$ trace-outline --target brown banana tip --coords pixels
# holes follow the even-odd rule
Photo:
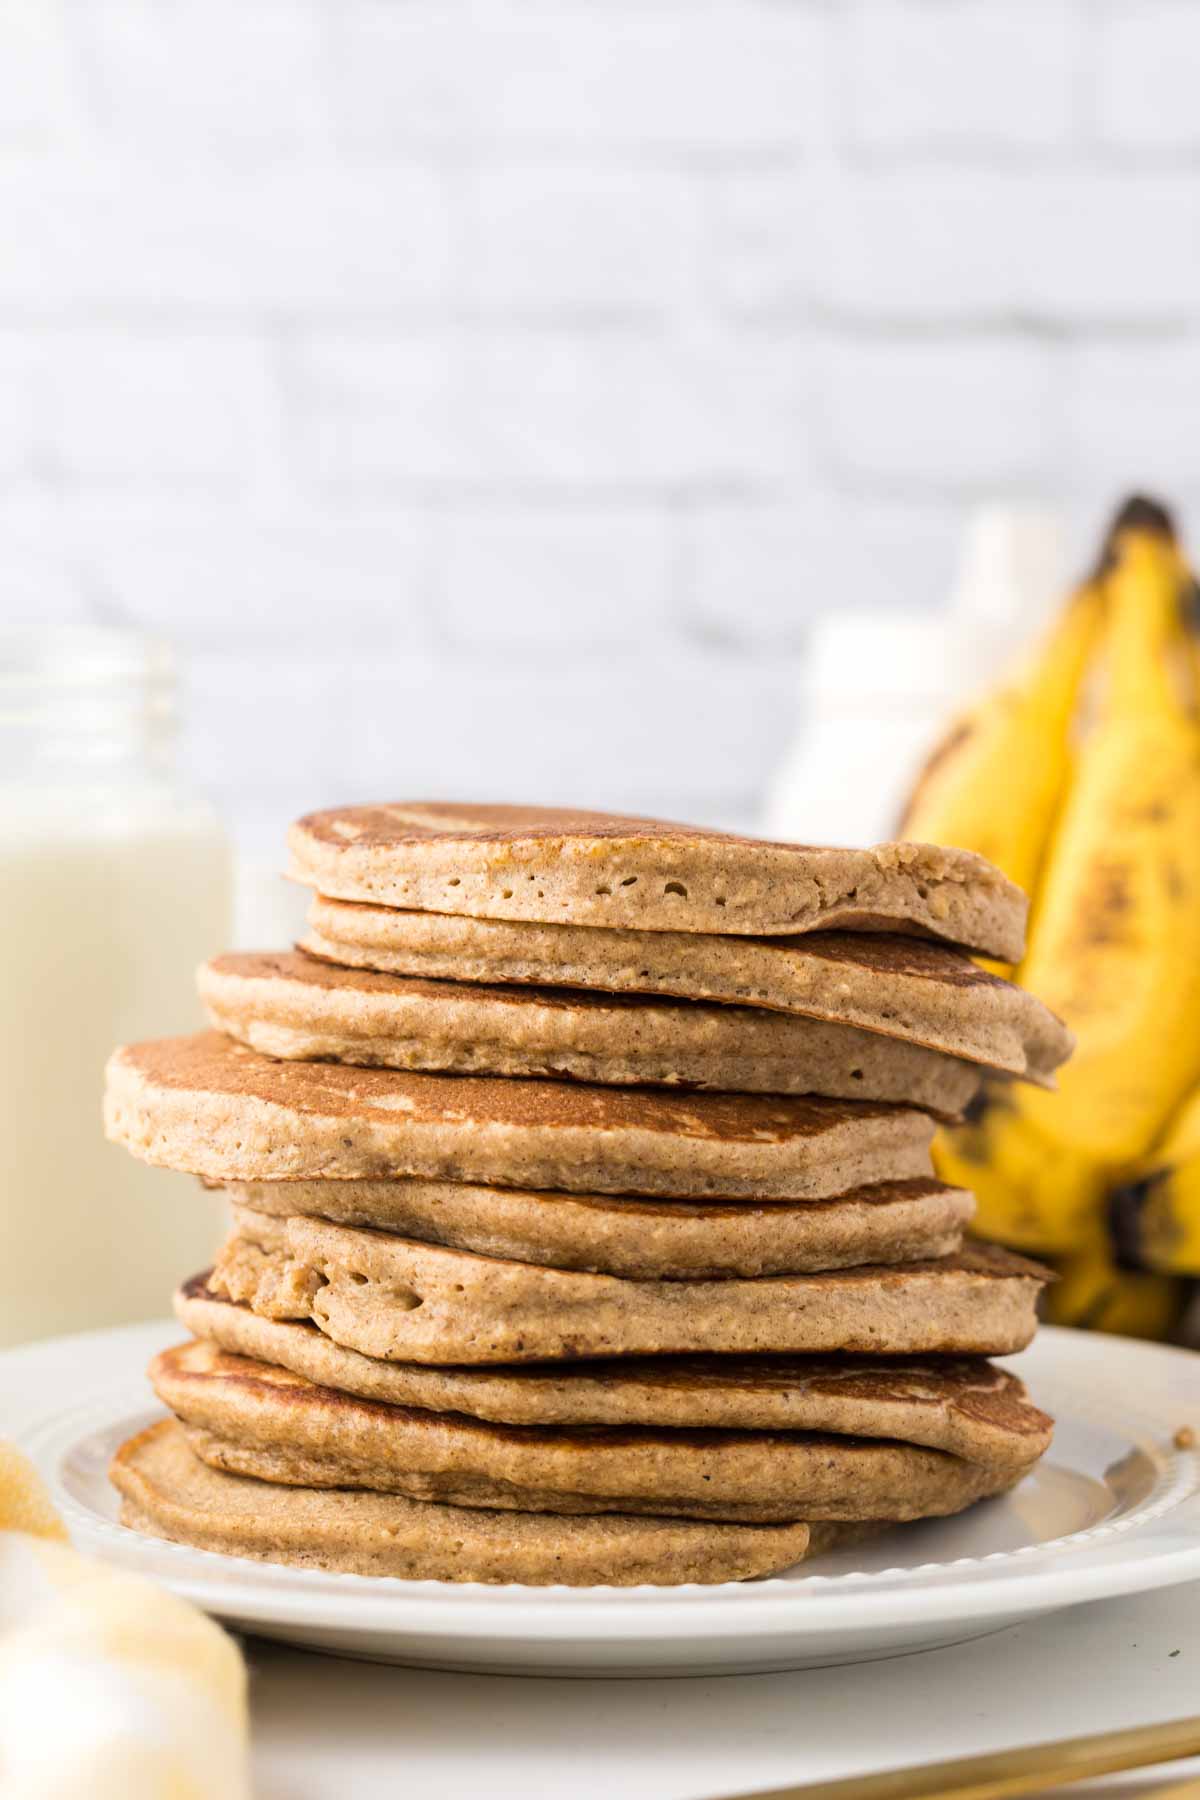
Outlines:
[[[1160,502],[1145,495],[1133,494],[1118,509],[1109,530],[1110,539],[1118,532],[1129,529],[1141,530],[1174,539],[1176,531],[1172,513]]]
[[[1116,511],[1103,537],[1099,554],[1087,577],[1088,582],[1098,582],[1113,569],[1116,559],[1116,540],[1121,533],[1128,530],[1136,530],[1162,537],[1173,543],[1176,538],[1174,521],[1170,511],[1160,502],[1143,494],[1133,494],[1126,499]]]

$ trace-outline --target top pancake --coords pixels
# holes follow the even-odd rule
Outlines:
[[[306,815],[288,833],[295,877],[329,896],[410,909],[488,918],[734,935],[787,935],[819,929],[888,930],[932,937],[1013,963],[1022,955],[1027,902],[1018,888],[974,852],[915,844],[886,844],[867,849],[843,849],[776,843],[643,818],[550,808],[400,802],[387,805],[346,807]]]
[[[639,994],[781,1012],[856,1027],[1049,1085],[1074,1043],[1069,1029],[1032,994],[980,968],[963,950],[896,934],[831,931],[775,939],[466,918],[315,897],[302,950],[341,966],[462,983],[535,985]]]
[[[124,1047],[109,1059],[105,1105],[106,1130],[146,1161],[220,1181],[387,1178],[407,1176],[581,1192],[814,1199],[875,1182],[929,1176],[933,1121],[922,1111],[881,1103],[602,1087],[556,1081],[424,1074],[269,1059],[214,1031]]]

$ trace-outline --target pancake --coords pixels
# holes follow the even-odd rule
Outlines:
[[[859,1027],[1048,1085],[1073,1044],[1069,1030],[1034,995],[981,969],[962,950],[895,935],[825,931],[803,936],[766,939],[479,919],[402,910],[314,895],[301,949],[337,964],[417,977],[486,983],[520,983],[637,993],[773,1010]]]
[[[325,1387],[371,1400],[517,1425],[594,1425],[818,1432],[921,1444],[979,1463],[1018,1467],[1042,1454],[1050,1442],[1051,1421],[1029,1401],[1022,1383],[1007,1371],[979,1358],[687,1357],[477,1368],[383,1362],[335,1344],[310,1324],[260,1318],[244,1305],[213,1298],[202,1275],[189,1281],[175,1294],[176,1317],[193,1334],[236,1356],[276,1365]]]
[[[364,1491],[328,1491],[279,1486],[219,1472],[193,1456],[180,1425],[168,1419],[140,1433],[117,1449],[109,1476],[123,1497],[121,1522],[136,1531],[218,1553],[312,1569],[408,1579],[566,1586],[716,1583],[778,1574],[809,1556],[863,1535],[861,1528],[797,1523],[781,1526],[741,1525],[607,1515],[570,1517],[449,1507]]]
[[[215,1262],[209,1285],[218,1296],[246,1303],[267,1318],[313,1320],[335,1343],[387,1361],[476,1364],[687,1353],[1007,1354],[1024,1348],[1034,1335],[1036,1299],[1047,1274],[1036,1265],[990,1246],[970,1246],[958,1256],[937,1261],[740,1281],[632,1281],[611,1276],[540,1268],[301,1217],[282,1220],[234,1207],[234,1229]]]
[[[721,1091],[870,1099],[916,1105],[945,1119],[957,1119],[980,1088],[980,1071],[971,1064],[853,1027],[754,1009],[553,988],[477,985],[343,969],[294,951],[221,954],[198,972],[199,993],[212,1025],[267,1056],[396,1069],[525,1077],[549,1076],[605,1084],[681,1086]]]
[[[900,1521],[950,1514],[1013,1485],[1028,1466],[984,1467],[927,1447],[825,1434],[658,1430],[643,1428],[514,1426],[352,1397],[272,1365],[229,1354],[196,1340],[158,1355],[148,1372],[156,1393],[184,1424],[190,1447],[202,1460],[228,1472],[303,1487],[362,1488],[455,1505],[564,1513],[614,1512],[757,1523],[816,1519],[853,1522],[883,1517]]]
[[[238,1183],[228,1187],[229,1196],[256,1211],[283,1217],[299,1214],[390,1231],[401,1236],[523,1262],[639,1278],[750,1277],[945,1256],[959,1249],[974,1206],[969,1193],[926,1179],[878,1184],[827,1200],[723,1203],[546,1193],[415,1180]]]
[[[681,1095],[549,1081],[451,1076],[272,1061],[214,1031],[119,1048],[108,1062],[105,1113],[107,1134],[148,1162],[223,1181],[412,1176],[566,1191],[794,1199],[822,1197],[879,1181],[931,1175],[932,1120],[921,1112],[880,1103],[720,1094]]]
[[[776,843],[643,818],[553,808],[403,802],[339,808],[306,815],[288,833],[294,876],[326,895],[408,909],[490,918],[669,931],[776,936],[818,929],[900,930],[955,943],[1010,963],[1022,956],[1027,900],[998,870],[970,851],[903,843],[848,850]]]

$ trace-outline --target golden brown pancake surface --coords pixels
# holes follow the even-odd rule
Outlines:
[[[332,897],[452,914],[733,935],[778,935],[823,928],[912,930],[1010,961],[1019,960],[1024,940],[1026,899],[999,871],[971,852],[903,842],[853,850],[770,842],[658,820],[552,808],[417,802],[333,808],[301,818],[288,834],[296,877]]]

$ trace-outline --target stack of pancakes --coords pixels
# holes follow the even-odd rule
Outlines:
[[[324,1568],[446,1579],[568,1584],[715,1581],[767,1574],[881,1524],[947,1514],[1012,1487],[1047,1448],[1051,1426],[1015,1377],[984,1360],[1029,1343],[1043,1270],[964,1239],[972,1198],[933,1179],[929,1148],[936,1121],[961,1117],[988,1070],[1047,1084],[1071,1047],[1066,1029],[1030,995],[978,968],[969,951],[1011,962],[1021,954],[1025,900],[996,870],[970,853],[903,844],[852,852],[773,844],[643,820],[539,809],[406,804],[311,814],[291,831],[294,873],[315,890],[308,935],[296,952],[217,956],[199,975],[212,1032],[120,1049],[108,1067],[108,1132],[148,1161],[193,1172],[230,1193],[234,1227],[212,1270],[185,1283],[175,1303],[194,1340],[155,1359],[150,1379],[174,1416],[123,1445],[112,1467],[128,1525],[210,1549]]]

